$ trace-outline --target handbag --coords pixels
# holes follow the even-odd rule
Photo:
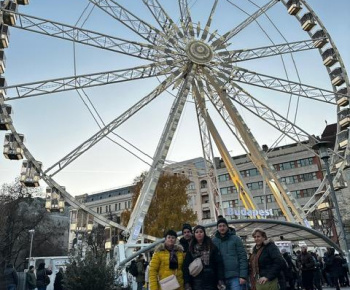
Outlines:
[[[203,268],[203,264],[201,259],[202,258],[198,257],[191,262],[189,266],[189,272],[191,276],[195,277],[200,274]]]
[[[46,286],[50,284],[50,277],[46,274],[46,270],[45,269],[44,276],[44,283]]]
[[[159,281],[160,286],[162,290],[174,290],[180,288],[179,282],[174,274],[171,275]]]

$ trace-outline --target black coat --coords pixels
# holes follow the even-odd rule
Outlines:
[[[181,241],[179,241],[183,248],[185,253],[187,253],[189,246],[189,241],[187,240],[183,237],[179,240]]]
[[[189,273],[189,266],[195,258],[193,253],[189,251],[187,252],[184,263],[183,268],[184,283],[186,284],[190,283],[192,290],[212,290],[217,289],[217,285],[219,280],[224,280],[224,268],[222,258],[220,252],[217,247],[213,244],[213,249],[210,251],[209,264],[204,266],[202,271],[197,277],[192,277]]]
[[[343,268],[342,263],[343,265],[343,259],[338,255],[330,255],[326,258],[328,259],[325,261],[327,270],[330,274],[331,277],[338,277],[342,275],[343,273]]]
[[[54,290],[63,290],[63,274],[60,272],[59,271],[56,275],[54,283]]]
[[[280,273],[286,262],[283,259],[282,255],[277,247],[272,240],[267,240],[264,242],[264,246],[258,260],[259,274],[260,277],[266,277],[270,281],[274,280],[274,279],[279,277]],[[253,253],[257,253],[258,249],[254,245]],[[251,259],[250,261],[250,268],[251,266]]]
[[[299,256],[298,257],[298,261],[302,271],[314,271],[315,269],[315,264],[316,266],[315,260],[311,253],[305,252],[301,252]]]

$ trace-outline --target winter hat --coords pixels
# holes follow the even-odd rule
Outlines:
[[[165,233],[164,237],[167,237],[168,235],[171,236],[175,236],[173,237],[177,238],[177,233],[173,230],[169,229],[171,230],[169,230]]]
[[[217,226],[218,228],[219,224],[223,223],[227,225],[225,226],[228,226],[227,220],[221,215],[219,215],[218,218],[217,222]]]
[[[192,228],[190,224],[185,223],[184,225],[183,223],[182,232],[183,233],[185,229],[187,229],[191,231],[192,233]]]

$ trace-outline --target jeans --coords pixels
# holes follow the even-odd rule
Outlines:
[[[230,278],[225,280],[226,288],[226,290],[240,290],[242,289],[242,285],[240,285],[240,278],[234,277],[235,278]]]
[[[16,284],[10,284],[7,286],[7,290],[16,290],[17,287]]]

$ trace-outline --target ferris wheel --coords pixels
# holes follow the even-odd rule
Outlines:
[[[12,160],[23,160],[20,181],[27,186],[39,186],[40,179],[48,185],[46,206],[48,210],[62,210],[65,202],[84,213],[88,228],[95,222],[107,227],[115,227],[129,233],[128,243],[135,244],[139,237],[141,228],[153,197],[158,180],[174,143],[179,143],[178,130],[194,126],[198,132],[199,153],[205,158],[212,207],[219,215],[221,208],[214,201],[220,194],[216,181],[214,154],[220,154],[245,208],[258,209],[250,189],[245,183],[231,155],[231,139],[247,154],[264,179],[287,221],[304,224],[306,219],[329,195],[329,188],[325,179],[307,204],[302,207],[285,186],[269,160],[268,155],[261,147],[262,137],[298,143],[309,151],[318,140],[311,132],[306,115],[311,115],[315,124],[324,120],[309,111],[319,111],[319,115],[332,113],[337,126],[337,140],[334,148],[330,149],[335,185],[343,181],[343,170],[349,166],[346,158],[349,154],[348,127],[350,123],[349,96],[350,84],[342,58],[330,35],[320,19],[305,0],[233,1],[170,1],[144,0],[140,1],[84,0],[84,21],[76,22],[75,9],[61,8],[58,20],[26,14],[31,5],[28,0],[6,0],[2,5],[0,67],[1,72],[0,117],[0,129],[5,131],[4,156]],[[120,128],[126,128],[123,132],[136,131],[146,140],[152,139],[155,150],[149,162],[150,168],[129,222],[125,227],[102,216],[76,200],[68,191],[69,185],[59,182],[58,176],[109,138]],[[30,48],[34,54],[25,55],[27,59],[36,57],[38,64],[31,64],[23,76],[19,76],[24,70],[16,72],[19,80],[17,84],[6,76],[5,55],[17,41],[24,55]],[[88,115],[71,108],[80,104],[71,96],[78,92],[92,116],[100,118],[99,106],[105,110],[107,116],[97,129],[91,122],[78,120]],[[26,132],[22,131],[31,120],[37,125],[35,135],[47,143],[34,153],[30,145],[25,142]],[[32,38],[47,39],[47,47],[33,48]],[[147,109],[146,119],[132,124],[133,118]],[[13,112],[17,108],[25,116],[19,125]],[[158,114],[163,116],[163,122],[147,121]],[[41,109],[47,111],[45,120],[37,117]],[[158,137],[153,136],[153,127],[162,128]],[[48,150],[57,160],[46,154],[44,160],[39,155]],[[185,124],[189,113],[194,118],[189,124]],[[66,64],[72,70],[70,75],[63,68]],[[45,97],[62,96],[49,102]],[[94,69],[104,65],[108,68],[103,70]],[[92,162],[86,161],[85,166],[94,166]],[[23,34],[9,36],[18,30]],[[57,7],[65,6],[53,0]],[[72,43],[74,47],[74,61],[72,56]],[[167,102],[158,101],[165,96]],[[126,129],[130,121],[132,130]],[[40,77],[34,81],[31,75]],[[105,95],[109,101],[102,102]]]

